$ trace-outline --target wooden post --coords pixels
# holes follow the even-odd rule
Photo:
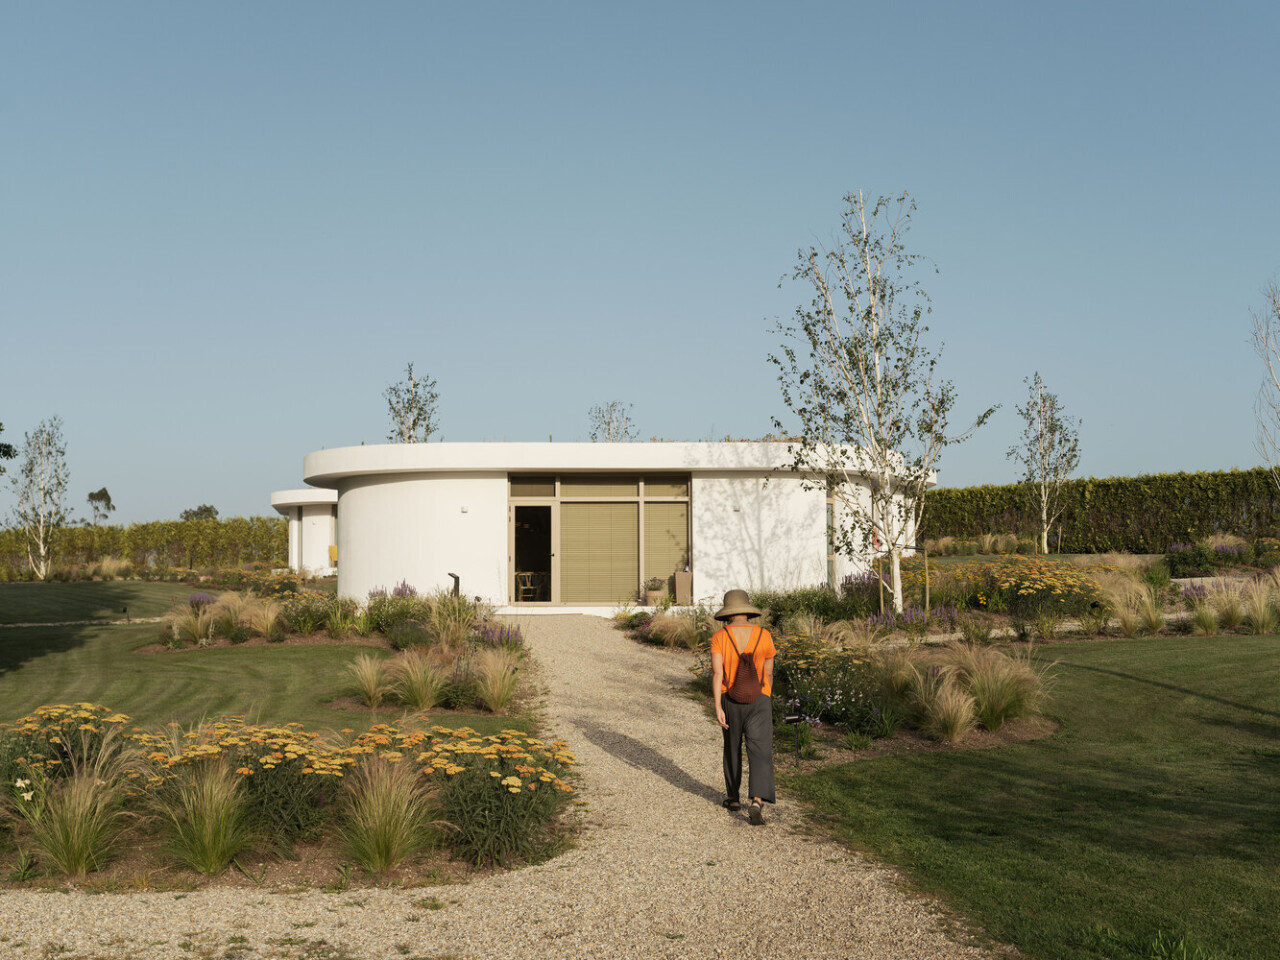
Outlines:
[[[879,589],[879,597],[880,615],[883,616],[884,610],[884,590],[882,564],[882,558],[877,555],[876,566]]]
[[[924,561],[924,610],[927,618],[930,610],[930,597],[929,570],[927,549],[922,550]]]

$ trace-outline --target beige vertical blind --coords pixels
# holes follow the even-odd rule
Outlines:
[[[689,561],[688,518],[688,504],[681,502],[646,502],[644,512],[645,578],[656,577],[666,578],[677,572],[684,571]]]
[[[561,530],[559,559],[561,601],[567,603],[615,602],[636,597],[639,583],[639,503],[607,503],[562,503],[560,507]]]

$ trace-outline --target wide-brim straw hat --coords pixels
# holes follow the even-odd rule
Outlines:
[[[724,596],[723,607],[713,615],[716,620],[727,620],[735,616],[744,614],[750,617],[758,617],[762,616],[762,611],[751,605],[748,600],[748,595],[746,591],[738,589],[728,591]]]

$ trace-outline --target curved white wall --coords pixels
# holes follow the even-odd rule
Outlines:
[[[390,591],[403,579],[422,593],[439,588],[452,588],[451,572],[459,575],[461,592],[499,603],[506,603],[507,537],[507,482],[505,473],[402,474],[370,476],[341,481],[338,490],[338,594],[363,600],[372,589],[383,588]]]

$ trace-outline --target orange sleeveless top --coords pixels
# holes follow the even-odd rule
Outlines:
[[[753,636],[745,645],[745,650],[751,650],[754,641],[754,650],[752,656],[752,663],[760,680],[763,695],[771,696],[771,682],[764,668],[765,663],[776,656],[776,649],[771,632],[754,625]],[[727,692],[733,684],[741,657],[728,627],[724,627],[711,637],[711,651],[721,653],[724,669],[721,693]],[[758,631],[758,637],[754,636],[754,631]]]

